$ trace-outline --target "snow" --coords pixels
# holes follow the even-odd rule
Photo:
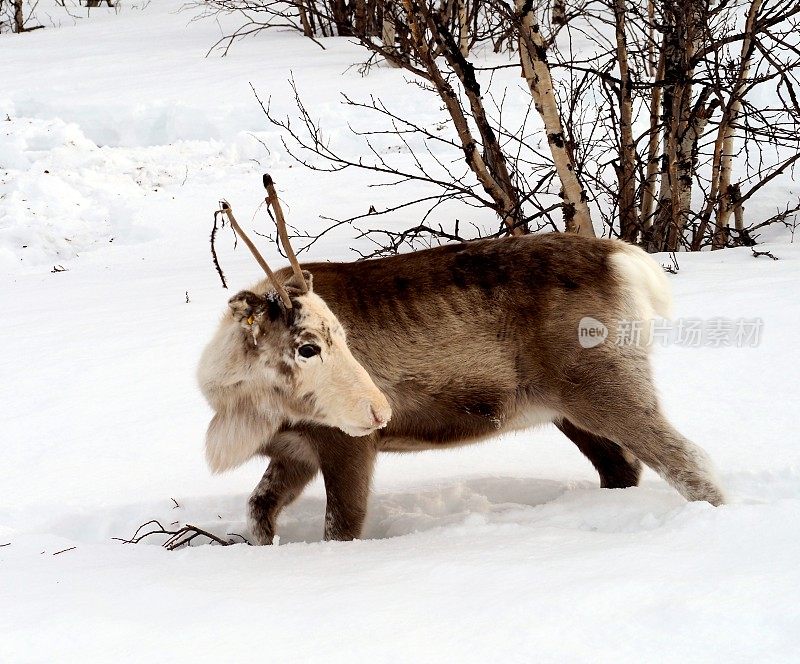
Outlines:
[[[344,215],[390,199],[391,192],[368,190],[362,175],[313,173],[292,165],[252,97],[249,81],[288,111],[285,82],[291,70],[310,102],[347,148],[346,114],[336,99],[341,88],[354,96],[395,92],[403,74],[377,69],[364,78],[352,67],[363,54],[344,40],[325,40],[326,51],[294,34],[275,32],[238,44],[226,58],[203,57],[222,29],[163,0],[140,11],[99,12],[77,24],[1,38],[5,56],[0,63],[0,437],[0,609],[0,661],[11,662],[271,659],[277,661],[653,661],[791,661],[800,645],[800,463],[793,404],[800,387],[797,344],[799,249],[786,238],[764,246],[781,259],[753,258],[749,249],[679,256],[680,272],[672,277],[677,318],[762,318],[762,340],[756,348],[658,347],[653,361],[665,408],[680,429],[709,452],[732,501],[722,508],[687,503],[650,471],[639,488],[601,491],[591,465],[552,427],[517,433],[480,445],[437,453],[382,456],[363,540],[346,544],[321,542],[325,492],[318,479],[281,518],[279,547],[199,546],[168,553],[157,538],[136,546],[119,543],[149,519],[198,525],[221,536],[246,533],[244,503],[266,464],[261,459],[220,477],[209,475],[201,449],[209,412],[194,383],[195,364],[228,298],[211,266],[207,238],[217,199],[227,197],[246,226],[265,229],[259,174],[272,172],[292,224],[313,229],[320,212]],[[246,286],[259,276],[251,258],[224,236],[219,249],[232,289]],[[312,247],[311,259],[351,258],[352,232],[343,230]],[[402,103],[432,123],[439,110],[412,86],[404,86]],[[280,263],[275,247],[259,237],[268,259]],[[788,181],[764,205],[776,205]]]

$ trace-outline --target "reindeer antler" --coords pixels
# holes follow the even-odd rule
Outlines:
[[[296,280],[301,291],[308,292],[308,286],[306,282],[301,268],[294,252],[290,244],[286,228],[286,224],[276,191],[272,177],[268,174],[263,174],[263,184],[267,192],[266,203],[274,209],[275,213],[275,220],[281,243],[290,262]]]
[[[253,243],[241,227],[240,227],[233,214],[231,206],[225,201],[220,202],[221,211],[225,213],[235,232],[240,236],[255,258],[267,275],[287,309],[292,309],[291,299],[286,291],[276,278],[274,273]],[[305,286],[305,280],[301,281]]]

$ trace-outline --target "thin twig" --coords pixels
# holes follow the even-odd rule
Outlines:
[[[67,548],[53,553],[52,555],[54,556],[66,552],[73,550],[74,550],[78,547],[75,546],[74,546]]]
[[[216,251],[215,245],[218,217],[222,220],[222,224],[224,227],[224,218],[221,217],[221,211],[217,210],[214,214],[214,220],[210,238],[210,243],[213,263],[222,283],[224,289],[228,288],[225,277],[219,262]]]
[[[179,528],[171,530],[165,527],[157,520],[151,520],[141,525],[129,539],[114,537],[113,540],[120,541],[126,544],[138,544],[147,538],[156,535],[167,536],[167,539],[160,545],[168,550],[173,550],[190,545],[196,538],[201,537],[208,539],[210,543],[226,546],[238,543],[232,540],[225,540],[214,534],[191,524],[187,524]],[[231,534],[240,538],[243,542],[249,545],[249,541],[237,533]]]
[[[765,256],[775,261],[780,259],[767,250],[763,251],[758,251],[751,247],[753,257],[757,258],[761,256]]]

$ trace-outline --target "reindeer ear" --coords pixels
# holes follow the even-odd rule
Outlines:
[[[249,291],[242,291],[230,299],[228,303],[235,320],[240,322],[247,321],[248,325],[252,325],[253,319],[263,320],[265,314],[269,321],[274,321],[285,315],[285,308],[276,291],[272,290],[261,296]]]
[[[290,295],[294,296],[302,294],[303,290],[302,285],[299,284],[294,274],[284,283],[284,287]],[[313,293],[313,276],[308,270],[302,270],[302,272],[308,291]]]
[[[236,319],[240,320],[254,314],[258,310],[264,308],[265,302],[265,298],[261,297],[250,291],[244,290],[229,299],[228,304]]]

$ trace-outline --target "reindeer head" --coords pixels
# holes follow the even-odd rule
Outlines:
[[[299,276],[304,282],[298,285],[298,274],[283,285],[292,308],[286,306],[280,294],[275,289],[259,295],[244,290],[229,300],[232,318],[238,325],[241,342],[252,365],[258,368],[250,380],[271,382],[271,387],[283,397],[283,407],[288,419],[308,421],[338,428],[352,436],[362,436],[386,425],[392,413],[385,397],[351,353],[343,327],[322,299],[313,292],[311,274],[304,270]]]
[[[312,275],[301,269],[286,236],[285,225],[274,191],[265,180],[277,218],[279,233],[293,269],[293,276],[283,284],[274,274],[235,220],[229,205],[222,207],[232,225],[266,272],[268,279],[252,291],[242,291],[229,300],[229,311],[203,355],[198,373],[201,389],[215,412],[206,436],[206,455],[210,467],[217,472],[237,466],[256,454],[281,427],[306,422],[338,428],[352,436],[363,436],[385,426],[392,415],[388,401],[350,351],[342,325],[322,299],[314,293]]]

